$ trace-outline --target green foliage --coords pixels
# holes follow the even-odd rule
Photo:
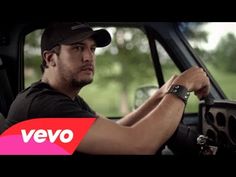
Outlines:
[[[118,28],[114,34],[113,42],[104,54],[97,57],[97,67],[96,74],[99,75],[99,80],[97,83],[101,85],[111,82],[115,82],[120,84],[122,89],[127,90],[129,85],[132,85],[132,82],[135,81],[141,83],[149,77],[153,77],[153,68],[149,67],[152,66],[149,51],[143,53],[140,48],[145,39],[147,43],[147,40],[142,32],[134,29],[130,29]],[[126,33],[130,33],[132,39],[126,40],[125,37]],[[117,53],[112,53],[113,49],[117,50]]]
[[[216,81],[217,81],[221,88],[228,98],[232,100],[236,100],[236,93],[235,89],[234,82],[236,79],[236,74],[231,72],[229,72],[219,69],[214,65],[210,64],[207,64],[207,67],[213,76]]]
[[[236,39],[234,35],[235,34],[229,33],[221,39],[218,45],[214,51],[206,51],[206,50],[199,47],[199,45],[193,45],[193,47],[195,51],[200,57],[202,59],[207,63],[212,64],[219,69],[223,71],[231,72],[235,73],[236,71],[236,65],[235,65],[231,63],[235,63],[236,49]],[[194,42],[192,43],[197,44],[203,41],[207,42],[208,34],[206,31],[202,31],[201,28],[205,23],[193,23],[189,22],[191,23],[182,23],[180,27],[190,42]]]
[[[103,97],[96,95],[97,100],[94,100],[94,96],[91,96],[85,91],[81,93],[88,101],[89,103],[96,102],[95,109],[104,114],[115,115],[110,113],[110,110],[114,110],[116,116],[117,115],[121,115],[126,113],[131,110],[133,105],[134,93],[138,86],[147,84],[154,83],[155,75],[152,62],[150,56],[150,52],[148,46],[148,42],[145,36],[142,31],[136,29],[126,28],[117,28],[112,35],[113,37],[112,43],[106,49],[102,55],[98,55],[96,61],[96,72],[93,85],[98,89],[99,95],[106,95]],[[115,110],[110,106],[115,104],[117,106]],[[127,110],[121,110],[125,106]],[[107,101],[103,101],[105,97]],[[99,99],[102,101],[99,103]],[[103,108],[99,106],[103,105]]]
[[[98,55],[97,60],[96,75],[95,73],[94,83],[85,87],[80,93],[91,106],[95,110],[107,116],[121,116],[122,114],[120,110],[121,94],[125,92],[127,93],[128,108],[131,112],[135,91],[139,85],[156,84],[156,80],[151,59],[147,40],[142,32],[136,29],[124,28],[118,28],[114,33],[112,43],[104,52],[103,55]],[[232,81],[236,80],[236,76],[234,73],[226,72],[224,70],[235,72],[235,65],[233,65],[236,54],[236,40],[234,35],[230,34],[222,40],[216,51],[218,52],[211,53],[199,48],[195,48],[198,55],[206,61],[210,70],[215,78],[226,93],[227,96],[232,99],[236,99],[236,94],[232,87]],[[36,31],[36,33],[32,33],[26,37],[25,64],[25,78],[26,86],[37,80],[41,77],[41,72],[39,67],[41,62],[40,52],[36,53],[31,53],[32,49],[39,48],[39,37],[42,31]],[[168,61],[162,65],[165,78],[165,80],[169,79],[171,75],[180,73],[174,64]],[[198,108],[198,101],[195,96],[191,96],[186,107],[186,112],[197,112]],[[205,40],[205,34],[199,32],[199,34],[193,34],[189,33],[192,39],[198,39]],[[229,66],[232,69],[228,69]]]
[[[25,70],[24,68],[25,83],[25,87],[29,86],[31,83],[36,81],[40,79],[41,77],[41,72],[40,68],[41,60],[40,49],[39,51],[40,45],[40,37],[42,33],[42,30],[37,30],[27,35],[25,39],[24,54],[24,64]]]
[[[114,83],[112,84],[107,84],[102,87],[101,87],[94,83],[90,84],[85,87],[80,91],[80,95],[88,102],[92,109],[104,115],[109,117],[116,116],[122,116],[119,109],[120,103],[119,96],[118,98],[117,93],[120,93],[119,85]]]
[[[229,33],[224,37],[223,37],[219,43],[219,44],[214,52],[212,53],[213,57],[213,63],[217,68],[222,70],[224,71],[236,73],[236,67],[235,63],[236,59],[236,39],[234,35],[235,34]]]
[[[34,48],[38,48],[40,45],[40,37],[42,34],[42,30],[37,30],[33,32],[28,35],[27,36],[25,40],[25,44],[29,46]]]

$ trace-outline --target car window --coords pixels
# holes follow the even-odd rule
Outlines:
[[[80,94],[89,104],[95,111],[108,117],[121,117],[134,109],[134,97],[136,90],[140,87],[147,85],[157,85],[157,81],[152,62],[148,41],[145,35],[140,29],[134,28],[109,27],[107,29],[110,33],[112,37],[112,42],[108,47],[100,49],[96,48],[96,66],[94,80],[92,84],[88,85],[81,90]],[[37,30],[26,36],[25,45],[24,69],[25,83],[25,88],[33,82],[39,80],[41,76],[41,72],[39,66],[41,62],[41,59],[39,47],[42,30]]]
[[[158,41],[156,41],[156,45],[160,62],[162,68],[164,80],[167,81],[171,76],[176,74],[176,75],[180,74],[180,71],[174,63],[171,58],[166,51]],[[187,113],[196,113],[198,110],[198,104],[199,102],[197,97],[192,93],[191,93],[186,106],[185,111]]]
[[[216,22],[188,22],[180,23],[179,26],[180,31],[184,34],[184,36],[192,47],[197,55],[200,57],[206,66],[220,86],[221,88],[229,99],[234,100],[236,99],[236,85],[231,83],[234,83],[236,79],[236,67],[235,63],[236,49],[236,23]]]
[[[40,69],[41,59],[40,43],[41,37],[43,30],[35,30],[27,35],[25,38],[24,53],[24,84],[25,88],[32,84],[33,82],[37,81],[41,78],[41,74],[42,74]]]

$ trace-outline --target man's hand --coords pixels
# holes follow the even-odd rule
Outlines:
[[[207,76],[207,75],[203,69],[196,66],[195,66],[185,71],[174,80],[173,84],[177,84],[185,86],[188,90],[189,92],[194,91],[195,95],[198,96],[199,99],[201,99],[209,94],[210,88],[210,82],[208,77]]]
[[[179,75],[173,75],[159,90],[159,91],[163,97],[166,93],[167,93],[173,82],[178,76]]]
[[[194,92],[194,93],[199,99],[200,100],[206,97],[209,93],[209,87],[203,87],[203,88],[199,90]]]

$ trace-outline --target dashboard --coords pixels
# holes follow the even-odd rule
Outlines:
[[[200,130],[201,134],[205,137],[206,137],[207,141],[205,145],[210,146],[217,148],[217,153],[215,154],[236,154],[236,102],[223,100],[213,100],[210,104],[206,102],[202,101],[199,106]]]

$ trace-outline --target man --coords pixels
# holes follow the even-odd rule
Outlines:
[[[181,119],[188,96],[190,91],[194,91],[199,98],[205,97],[209,92],[209,80],[202,68],[195,67],[191,68],[178,76],[174,76],[138,109],[124,117],[115,123],[94,112],[78,95],[81,89],[86,85],[91,83],[93,79],[95,67],[95,51],[96,47],[106,47],[111,41],[110,34],[104,29],[93,31],[91,27],[86,24],[78,23],[55,23],[48,26],[43,33],[41,42],[42,62],[42,67],[43,75],[41,80],[23,91],[19,94],[11,106],[7,120],[6,119],[5,129],[10,126],[16,123],[27,119],[41,117],[96,117],[96,120],[83,139],[77,149],[80,152],[92,154],[154,154],[174,133]]]

